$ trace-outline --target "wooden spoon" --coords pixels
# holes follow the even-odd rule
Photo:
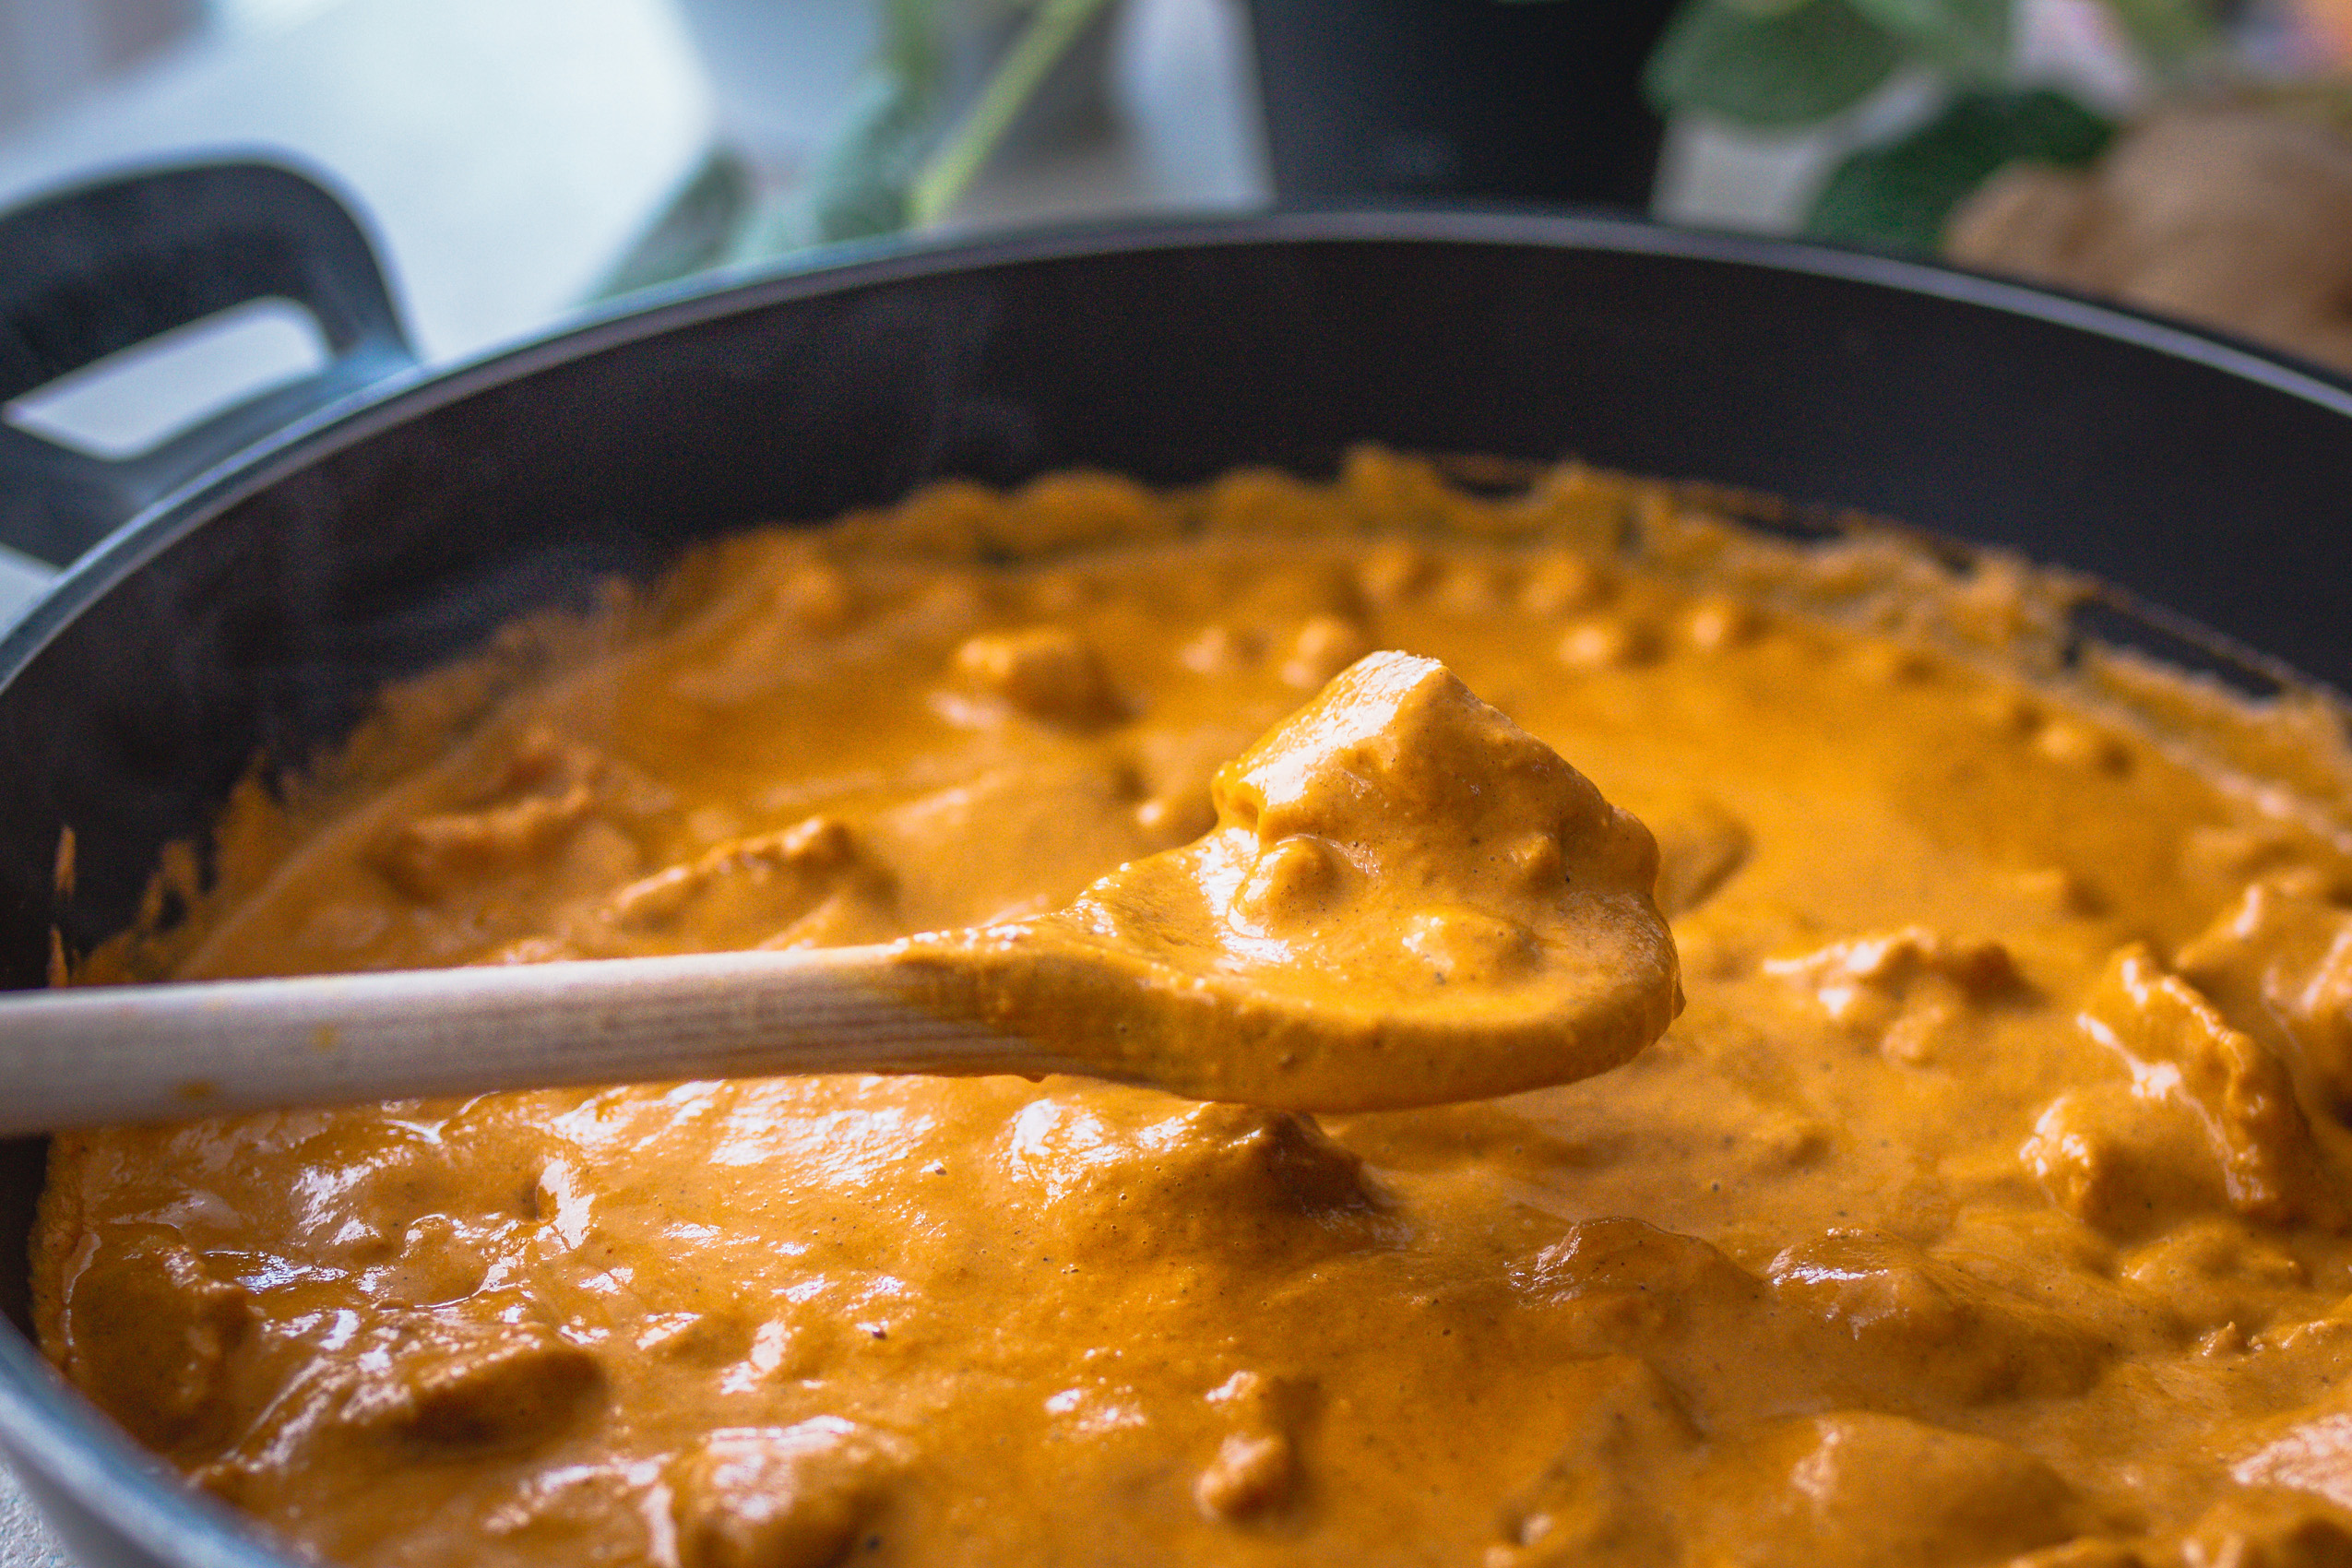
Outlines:
[[[0,1134],[282,1107],[558,1085],[813,1073],[1085,1074],[1194,1096],[1306,1111],[1360,1111],[1481,1098],[1577,1079],[1619,1064],[1662,1033],[1681,1004],[1673,942],[1650,897],[1657,861],[1651,836],[1565,763],[1429,659],[1371,654],[1217,777],[1218,827],[1194,844],[1121,867],[1065,909],[1028,921],[877,945],[49,992],[0,1003],[0,1054],[9,1075]]]
[[[891,946],[750,952],[48,992],[0,1004],[0,1051],[11,1084],[0,1105],[0,1133],[165,1120],[267,1108],[449,1095],[564,1084],[835,1072],[1029,1073],[1084,1071],[1084,1066],[974,1022],[925,1012],[895,985]]]

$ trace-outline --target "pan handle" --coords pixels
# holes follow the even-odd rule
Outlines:
[[[303,307],[315,320],[331,357],[316,374],[256,396],[135,457],[113,460],[62,446],[0,419],[0,542],[59,566],[71,562],[150,503],[295,421],[417,362],[369,240],[345,205],[311,179],[286,168],[260,162],[220,162],[150,171],[67,190],[0,218],[0,405],[123,350],[244,303],[278,298]]]

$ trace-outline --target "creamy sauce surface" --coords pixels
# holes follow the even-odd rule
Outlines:
[[[1419,1563],[2243,1565],[2352,1562],[2352,1251],[2343,1229],[2352,1072],[2352,871],[2332,837],[2346,794],[2311,711],[2239,714],[2222,753],[2181,739],[2219,705],[2123,667],[2034,675],[2054,602],[2012,563],[1955,570],[1886,540],[1797,547],[1720,527],[1664,491],[1565,469],[1521,498],[1473,499],[1407,459],[1368,453],[1335,489],[1249,473],[1181,498],[1072,475],[1007,496],[950,486],[824,532],[757,532],[696,552],[658,589],[515,630],[473,661],[390,694],[383,717],[281,805],[248,790],[220,828],[218,886],[184,928],[96,954],[78,978],[208,977],[872,941],[1027,920],[1069,904],[1119,866],[1206,836],[1229,909],[1342,977],[1354,959],[1322,938],[1328,899],[1373,897],[1428,973],[1536,963],[1487,898],[1529,859],[1514,800],[1583,816],[1561,853],[1623,885],[1647,871],[1602,797],[1649,824],[1689,1004],[1657,1043],[1583,1083],[1433,1109],[1315,1117],[1075,1080],[816,1078],[539,1093],[230,1119],[60,1138],[35,1253],[42,1342],[72,1383],[193,1478],[315,1554],[352,1564]],[[1433,658],[1575,769],[1497,805],[1505,841],[1415,869],[1358,861],[1332,801],[1246,747],[1374,649]],[[1111,884],[1088,919],[1159,930],[1152,890]],[[2129,693],[2183,716],[2178,732],[2132,719]],[[194,887],[184,856],[159,882],[158,909]]]

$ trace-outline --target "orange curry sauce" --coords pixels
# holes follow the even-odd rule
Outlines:
[[[1004,495],[952,485],[826,529],[759,531],[696,550],[659,587],[518,625],[467,663],[399,687],[340,756],[280,790],[246,789],[220,827],[218,881],[182,925],[117,941],[77,979],[198,978],[874,940],[1054,909],[1116,866],[1209,830],[1212,776],[1362,654],[1385,647],[1435,658],[1654,830],[1688,1005],[1662,1039],[1611,1073],[1510,1099],[1323,1119],[1075,1080],[820,1078],[489,1096],[61,1136],[35,1251],[42,1339],[66,1376],[143,1442],[308,1551],[348,1564],[1431,1563],[2276,1565],[2352,1562],[2352,1247],[2346,1234],[2352,1083],[2352,788],[2331,711],[2294,697],[2258,710],[2117,656],[2060,660],[2068,585],[1994,556],[1958,570],[1883,534],[1799,545],[1748,532],[1669,489],[1564,469],[1503,500],[1470,497],[1417,461],[1366,451],[1332,487],[1250,473],[1173,497],[1082,474]]]

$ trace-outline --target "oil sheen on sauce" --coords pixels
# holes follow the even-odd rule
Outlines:
[[[2057,665],[2065,588],[1995,557],[1959,569],[1876,535],[1801,546],[1743,532],[1680,493],[1567,469],[1500,500],[1462,494],[1417,461],[1367,451],[1330,487],[1251,473],[1166,498],[1101,476],[1060,476],[1008,496],[952,485],[824,530],[755,532],[697,551],[659,587],[517,626],[468,663],[395,690],[343,755],[279,792],[247,789],[222,822],[210,892],[177,855],[158,881],[194,918],[91,955],[78,979],[207,977],[884,940],[1059,909],[1115,867],[1212,833],[1217,771],[1361,656],[1384,648],[1435,659],[1650,827],[1689,1004],[1663,1039],[1610,1073],[1510,1099],[1318,1119],[1075,1080],[818,1078],[508,1095],[111,1131],[58,1140],[34,1260],[42,1344],[73,1384],[192,1477],[316,1555],[355,1564],[1407,1563],[2269,1565],[2352,1562],[2352,1252],[2344,1194],[2352,1097],[2352,913],[2341,738],[2310,705],[2247,708],[2119,659]],[[1445,965],[1525,962],[1520,938],[1438,912],[1410,932]],[[1268,870],[1266,916],[1314,909],[1348,867]]]

